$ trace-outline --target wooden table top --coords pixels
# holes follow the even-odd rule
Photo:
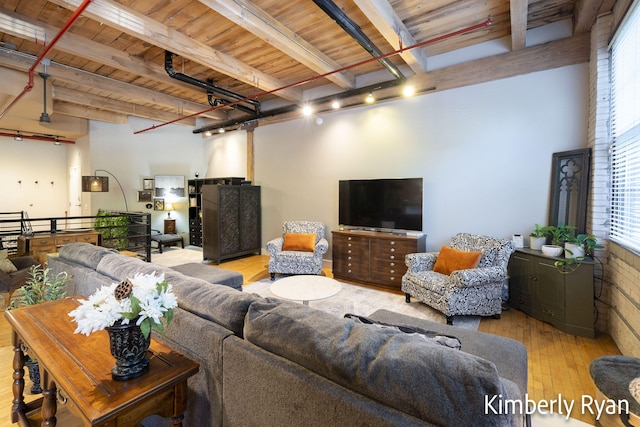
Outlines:
[[[148,372],[137,378],[126,381],[116,381],[111,379],[111,369],[116,362],[111,354],[108,334],[105,330],[96,332],[88,336],[73,333],[77,325],[67,314],[80,304],[72,297],[37,305],[6,311],[5,316],[13,329],[28,348],[29,355],[40,363],[54,379],[57,387],[73,404],[79,411],[72,411],[84,418],[85,424],[92,425],[99,424],[112,417],[119,412],[150,396],[186,379],[198,371],[199,365],[160,343],[152,339],[149,352],[150,368]]]

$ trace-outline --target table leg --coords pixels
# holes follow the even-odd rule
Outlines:
[[[183,424],[182,423],[184,416],[183,414],[180,415],[175,417],[171,417],[171,422],[172,426],[177,427],[182,427]]]
[[[12,402],[11,419],[13,424],[14,423],[18,422],[18,414],[24,411],[26,406],[25,404],[23,395],[25,382],[24,381],[24,366],[25,358],[18,335],[14,331],[12,337],[12,341],[14,353],[13,362],[13,376],[12,374],[13,382],[12,389],[14,398]]]
[[[57,423],[56,415],[57,409],[56,391],[57,391],[55,382],[51,377],[46,369],[41,366],[41,377],[43,389],[43,401],[41,410],[42,418],[41,427],[55,427]]]
[[[187,398],[188,392],[187,381],[185,380],[175,384],[174,388],[173,417],[171,417],[171,422],[173,427],[182,427],[182,423],[184,416],[184,412],[187,407]]]

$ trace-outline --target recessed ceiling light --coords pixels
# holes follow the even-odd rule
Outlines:
[[[311,106],[310,105],[306,105],[302,107],[302,112],[304,116],[310,116],[313,112],[313,110]]]
[[[340,102],[338,100],[334,100],[331,105],[332,108],[335,109],[339,109],[341,106]]]
[[[372,103],[376,100],[375,99],[372,93],[369,93],[365,99],[365,102],[368,103]]]
[[[224,133],[225,131],[225,129],[223,128],[221,128],[217,131],[220,133]]]
[[[210,136],[213,134],[209,131],[206,131],[205,134],[205,136],[209,137]]]

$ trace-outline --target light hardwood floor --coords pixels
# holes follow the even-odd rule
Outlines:
[[[513,310],[504,311],[500,320],[488,318],[481,320],[479,331],[517,339],[527,347],[529,359],[529,398],[535,401],[558,399],[560,394],[564,400],[576,402],[571,416],[594,426],[594,416],[588,413],[580,414],[580,404],[584,395],[595,396],[596,389],[589,374],[589,365],[592,360],[604,355],[621,354],[609,335],[600,333],[593,339],[578,337],[564,333],[519,311]],[[7,322],[2,315],[0,322],[0,371],[5,379],[0,382],[0,425],[8,425],[12,396],[11,386],[12,364],[11,337]],[[246,285],[269,277],[267,270],[268,256],[252,256],[222,263],[216,267],[237,271],[243,274]],[[324,274],[331,277],[331,269],[324,269]],[[397,291],[399,298],[404,298],[402,293]],[[0,302],[5,297],[0,294]]]

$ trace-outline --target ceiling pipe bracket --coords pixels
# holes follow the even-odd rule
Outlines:
[[[233,108],[251,115],[257,115],[260,111],[260,102],[255,100],[245,100],[244,96],[214,85],[212,80],[205,82],[180,72],[176,72],[173,66],[173,58],[175,55],[171,52],[165,50],[165,70],[170,77],[183,82],[206,90],[207,92],[209,103],[212,107],[217,105],[211,104],[214,95],[217,94],[225,97],[230,98],[234,101],[239,101],[251,105],[250,107],[236,103],[229,102],[223,99],[218,103],[222,105],[229,105],[229,108]]]

